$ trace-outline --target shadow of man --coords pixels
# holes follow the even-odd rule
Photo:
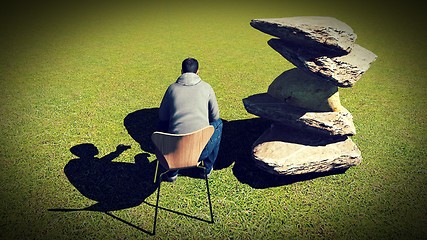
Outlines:
[[[149,154],[139,154],[135,156],[135,163],[113,162],[120,154],[130,148],[130,146],[118,145],[116,151],[112,152],[101,158],[96,157],[99,153],[98,149],[93,144],[85,143],[71,147],[70,151],[79,158],[70,160],[67,164],[64,169],[65,174],[70,182],[81,194],[90,199],[98,202],[81,210],[98,211],[105,212],[134,207],[139,205],[157,189],[157,185],[153,182],[153,178],[155,170],[155,163],[150,163],[147,157]]]

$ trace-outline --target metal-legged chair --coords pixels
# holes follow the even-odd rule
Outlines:
[[[157,161],[156,172],[154,178],[154,182],[158,182],[158,188],[157,195],[153,231],[153,235],[155,234],[159,204],[160,192],[162,176],[171,170],[175,170],[196,167],[203,168],[206,185],[211,218],[210,223],[214,223],[209,187],[209,183],[205,166],[203,162],[198,161],[201,154],[214,132],[213,126],[208,126],[192,133],[184,134],[172,134],[160,132],[154,132],[151,137],[153,142],[156,147],[156,153]],[[159,162],[166,171],[160,174],[160,175],[157,179]]]

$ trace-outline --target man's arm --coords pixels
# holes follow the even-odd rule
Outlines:
[[[168,88],[165,93],[161,102],[159,110],[159,120],[156,131],[166,132],[168,131],[169,125],[169,106],[170,108],[169,99],[169,88]]]
[[[219,108],[216,97],[215,93],[211,86],[211,92],[209,98],[209,102],[208,106],[209,110],[209,122],[212,122],[218,120],[220,117]]]

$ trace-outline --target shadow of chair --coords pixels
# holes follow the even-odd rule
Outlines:
[[[154,175],[154,182],[158,182],[158,187],[153,230],[153,234],[155,234],[157,221],[161,184],[163,175],[172,170],[186,169],[198,167],[204,169],[204,177],[206,182],[207,194],[211,219],[209,223],[214,223],[211,200],[210,198],[209,183],[206,169],[204,165],[203,161],[199,162],[199,158],[204,148],[213,134],[214,129],[211,125],[191,133],[185,134],[172,134],[160,132],[154,132],[152,135],[152,140],[156,148],[157,163],[156,172]],[[157,174],[159,163],[166,170],[158,176]]]

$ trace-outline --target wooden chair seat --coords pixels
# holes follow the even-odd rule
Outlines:
[[[194,167],[198,165],[198,161],[201,153],[211,137],[214,131],[213,126],[208,126],[192,133],[184,134],[173,134],[161,132],[154,132],[152,135],[152,140],[157,149],[156,156],[160,163],[166,170],[187,168],[190,167]]]

